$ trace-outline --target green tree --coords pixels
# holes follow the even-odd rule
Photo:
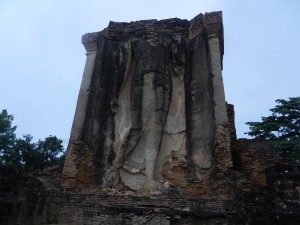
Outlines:
[[[14,144],[15,142],[16,135],[15,134],[16,126],[12,126],[12,122],[14,118],[13,115],[9,115],[7,111],[8,110],[2,110],[2,111],[0,114],[0,156],[5,152],[10,150]]]
[[[262,117],[262,122],[249,122],[245,123],[249,126],[250,131],[245,133],[257,139],[263,139],[268,140],[275,149],[277,151],[278,155],[295,159],[300,159],[300,97],[292,97],[287,100],[281,99],[276,100],[277,105],[273,108],[269,110],[273,113],[267,117]]]
[[[36,144],[32,142],[33,137],[31,135],[27,134],[28,135],[23,135],[23,138],[21,138],[17,139],[15,145],[13,149],[14,151],[12,155],[16,154],[20,155],[20,161],[16,162],[11,161],[7,161],[7,164],[17,167],[25,171],[32,171],[34,170],[43,168],[43,158],[41,154],[37,151],[36,150]]]
[[[55,136],[51,136],[50,134],[50,136],[46,138],[43,140],[39,140],[36,145],[36,150],[43,155],[43,159],[44,165],[50,166],[51,165],[59,164],[61,157],[63,157],[64,153],[63,155],[64,150],[63,145],[62,146],[63,141],[59,139]]]
[[[23,136],[23,138],[16,138],[15,131],[17,126],[12,126],[13,116],[8,114],[6,110],[2,110],[2,113],[0,113],[0,164],[17,168],[26,171],[31,171],[43,168],[47,166],[61,164],[63,163],[64,155],[64,151],[62,143],[63,141],[59,139],[55,136],[51,136],[51,135],[43,140],[40,140],[36,143],[32,142],[33,137],[28,134]]]

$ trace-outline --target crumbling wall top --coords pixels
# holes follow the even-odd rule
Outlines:
[[[179,35],[184,38],[188,38],[191,39],[201,32],[203,31],[206,32],[208,38],[218,38],[220,46],[221,58],[223,57],[224,51],[224,39],[222,17],[222,11],[207,13],[203,15],[202,13],[198,15],[189,21],[185,19],[174,18],[161,20],[151,19],[153,20],[143,20],[131,22],[118,22],[110,21],[108,27],[98,32],[84,34],[82,37],[82,43],[88,51],[90,49],[91,43],[95,43],[99,34],[111,40],[116,41],[120,40],[124,34],[131,31],[145,28],[149,26],[153,26],[158,27],[162,31],[170,34]]]

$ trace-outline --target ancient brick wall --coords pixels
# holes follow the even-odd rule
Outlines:
[[[265,170],[273,166],[276,156],[275,151],[271,145],[267,141],[259,140],[239,139],[235,145],[234,148],[235,161],[235,165],[238,169],[240,171],[251,181],[258,185],[264,186],[267,185],[267,179],[266,175]]]
[[[231,143],[234,144],[237,140],[236,130],[235,125],[235,118],[234,105],[226,103],[227,108],[228,120],[228,128],[229,130]]]
[[[222,76],[223,42],[222,12],[212,13],[200,14],[190,21],[176,18],[163,20],[146,20],[127,23],[117,22],[110,22],[108,27],[101,32],[85,34],[81,40],[87,51],[87,61],[81,86],[63,173],[64,187],[69,190],[83,190],[94,186],[137,189],[159,189],[159,182],[169,182],[181,189],[188,189],[196,183],[209,183],[217,169],[220,175],[233,166],[230,147],[230,130],[233,126],[229,127]]]
[[[300,199],[299,195],[300,165],[277,160],[275,164],[266,170],[267,185],[262,185],[247,179],[247,175],[239,171],[230,170],[221,177],[216,176],[214,180],[218,181],[218,185],[212,187],[201,195],[196,196],[181,194],[177,188],[173,187],[164,193],[159,193],[149,196],[130,191],[119,192],[114,189],[92,189],[85,193],[66,192],[55,186],[50,181],[59,179],[50,175],[50,171],[36,173],[29,176],[10,169],[0,168],[0,186],[1,190],[0,205],[0,225],[7,225],[58,224],[62,225],[71,224],[85,225],[106,224],[161,224],[165,225],[174,224],[183,224],[187,225],[200,224],[251,224],[255,225],[278,224],[285,224],[294,225],[298,224],[299,219]]]
[[[273,217],[276,224],[295,224],[299,223],[300,219],[300,165],[287,161],[282,160],[278,160],[273,167],[271,167],[266,170],[267,178],[270,190],[271,197],[272,211]]]
[[[237,140],[234,119],[234,106],[226,103],[221,72],[224,49],[222,17],[221,11],[197,16],[190,21],[178,19],[140,21],[128,23],[111,22],[107,28],[100,32],[90,33],[83,36],[82,41],[87,51],[87,62],[79,95],[70,141],[63,172],[60,167],[53,167],[27,174],[10,168],[0,167],[0,225],[31,225],[35,224],[78,225],[120,224],[175,225],[201,224],[254,225],[282,224],[297,225],[300,220],[300,166],[277,157],[271,146],[266,141],[241,139]],[[153,120],[157,126],[152,130],[152,134],[159,128],[161,133],[140,138],[152,124],[140,119],[142,112],[150,117],[149,110],[157,116]],[[154,158],[152,153],[146,157],[146,144],[149,140],[159,145],[160,151]],[[155,175],[147,185],[141,185],[145,176],[152,168]],[[124,154],[130,145],[137,149],[135,154]],[[124,135],[129,123],[135,129]],[[148,102],[160,103],[161,107],[154,108]],[[115,184],[107,182],[116,175]],[[132,122],[129,116],[135,116],[137,120]],[[144,93],[144,102],[139,100]],[[141,49],[131,50],[141,45]],[[130,111],[129,105],[136,109]],[[141,66],[136,67],[138,60]],[[131,89],[132,85],[138,89]],[[136,99],[131,102],[131,97]]]

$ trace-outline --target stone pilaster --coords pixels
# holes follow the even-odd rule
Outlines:
[[[81,84],[78,99],[75,113],[71,132],[70,143],[71,143],[76,140],[81,136],[86,114],[86,111],[89,94],[90,89],[90,85],[94,68],[94,65],[98,49],[97,44],[97,39],[98,33],[89,33],[82,36],[82,43],[87,51],[86,56],[87,56]]]
[[[82,39],[82,43],[87,51],[86,56],[87,56],[81,84],[78,97],[76,109],[73,122],[72,127],[70,138],[63,170],[62,174],[63,182],[63,188],[68,189],[72,188],[74,189],[78,182],[82,182],[82,171],[84,170],[82,165],[85,159],[86,160],[92,161],[94,156],[85,143],[80,140],[83,132],[83,129],[87,114],[87,106],[89,99],[89,95],[93,71],[94,71],[94,66],[98,49],[97,42],[98,33],[91,33],[83,35]],[[93,175],[92,170],[87,166],[88,173],[84,176],[86,180],[92,180],[88,178]],[[83,154],[84,156],[84,160],[80,159]]]
[[[222,63],[224,51],[223,27],[222,20],[222,12],[216,12],[214,13],[205,14],[205,26],[207,34],[209,51],[210,60],[211,66],[211,72],[213,76],[214,108],[215,115],[216,133],[216,145],[215,154],[222,156],[224,162],[222,166],[225,169],[232,166],[232,157],[230,147],[230,134],[228,126],[228,118],[224,87],[222,75]]]
[[[225,124],[229,123],[228,122],[227,110],[226,106],[224,86],[223,82],[222,73],[222,63],[224,51],[223,50],[224,48],[222,16],[222,12],[216,12],[210,13],[205,14],[205,26],[207,34],[209,48],[209,52],[211,63],[211,72],[213,76],[214,101],[215,103],[215,113],[216,125]]]

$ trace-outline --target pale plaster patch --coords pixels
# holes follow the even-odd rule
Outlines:
[[[144,175],[140,173],[136,174],[133,174],[121,168],[120,173],[121,178],[125,185],[134,190],[139,190],[142,186],[145,180],[145,176]]]
[[[159,153],[157,159],[156,164],[156,168],[155,175],[160,179],[164,179],[162,176],[163,166],[166,161],[172,163],[172,152],[180,152],[179,157],[180,155],[180,161],[185,161],[186,151],[185,145],[186,139],[186,123],[185,100],[185,92],[183,78],[183,74],[172,74],[172,96],[168,114],[167,117],[161,144]]]

